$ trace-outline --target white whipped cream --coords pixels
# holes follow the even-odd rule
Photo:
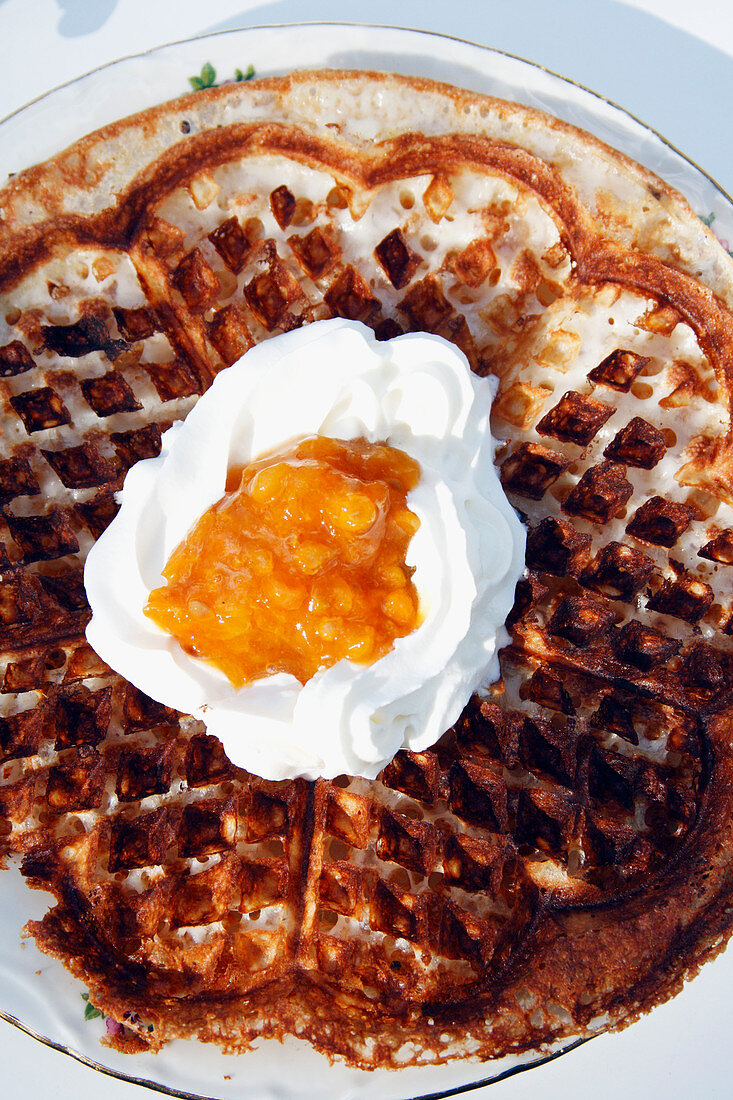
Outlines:
[[[435,743],[458,716],[473,691],[499,676],[497,650],[508,641],[504,625],[524,563],[525,531],[502,490],[494,464],[495,444],[488,427],[493,384],[472,374],[462,353],[440,337],[412,333],[381,343],[360,323],[328,319],[263,342],[222,373],[186,418],[165,432],[160,457],[139,462],[125,478],[120,512],[88,555],[84,580],[93,615],[86,634],[91,645],[110,666],[154,699],[202,719],[234,764],[269,779],[332,777],[345,773],[373,779],[402,747],[418,752]],[[237,690],[222,672],[186,651],[142,612],[151,590],[163,584],[162,569],[201,515],[224,496],[227,472],[303,436],[318,434],[345,440],[361,437],[399,447],[420,462],[421,476],[407,503],[421,521],[406,553],[420,601],[422,624],[371,666],[344,660],[318,673],[303,686],[292,674],[274,674]]]

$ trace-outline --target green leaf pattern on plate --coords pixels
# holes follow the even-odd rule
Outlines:
[[[104,1018],[104,1014],[89,1001],[89,993],[82,993],[81,996],[86,1003],[84,1013],[84,1021],[90,1021],[99,1018]]]
[[[196,76],[189,77],[189,83],[195,91],[218,86],[216,79],[216,71],[213,65],[207,61],[202,67],[200,74]],[[251,63],[244,72],[241,68],[236,68],[232,79],[221,81],[221,84],[250,81],[255,75],[255,68]]]

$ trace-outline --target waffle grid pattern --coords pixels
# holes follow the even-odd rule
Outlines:
[[[557,982],[557,998],[536,999],[525,950],[549,912],[557,922],[629,902],[662,879],[697,831],[712,771],[709,725],[733,687],[729,566],[733,560],[733,518],[691,453],[693,441],[718,435],[725,416],[713,367],[678,313],[643,290],[583,286],[558,220],[528,187],[472,166],[386,181],[366,193],[331,172],[263,152],[190,174],[152,203],[127,249],[88,245],[52,258],[8,291],[1,323],[0,374],[6,425],[0,470],[0,638],[4,655],[0,716],[0,843],[21,857],[28,880],[55,893],[58,905],[35,931],[43,947],[66,958],[108,1012],[127,1005],[127,1044],[156,1044],[182,1031],[240,1046],[264,1029],[262,1006],[275,990],[291,1008],[269,1031],[295,1031],[362,1064],[448,1057],[465,1031],[482,1053],[536,1044],[600,1020],[613,1002],[603,981]],[[270,783],[234,769],[202,726],[144,697],[105,666],[82,640],[88,614],[81,573],[85,553],[117,512],[116,493],[133,462],[158,454],[163,430],[186,413],[217,373],[262,339],[329,315],[361,320],[384,339],[412,329],[439,333],[463,348],[474,370],[501,379],[494,413],[502,481],[529,524],[527,576],[519,585],[501,680],[428,752],[399,754],[377,781]],[[213,1028],[197,997],[226,1015],[235,996],[244,1005],[232,1039]],[[354,1031],[306,1020],[310,1003],[354,1013]],[[402,1049],[406,1024],[415,1027],[416,1049]],[[99,960],[105,950],[115,957],[112,978]],[[179,1017],[166,1016],[166,998],[177,1000]]]

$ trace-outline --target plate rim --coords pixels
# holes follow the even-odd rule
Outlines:
[[[392,31],[435,38],[475,48],[491,54],[517,61],[571,86],[619,112],[657,139],[668,149],[707,179],[726,201],[733,206],[733,197],[720,182],[663,134],[623,105],[582,83],[555,70],[517,54],[478,42],[472,39],[425,28],[417,28],[397,24],[342,20],[305,20],[290,22],[261,23],[235,28],[227,28],[173,40],[113,59],[52,87],[4,116],[0,117],[0,134],[4,125],[55,94],[99,73],[127,62],[147,57],[159,51],[217,38],[255,31],[321,27]]]
[[[189,1092],[145,1078],[127,1074],[103,1065],[79,1051],[42,1035],[15,1017],[0,1010],[0,1019],[46,1047],[69,1057],[90,1069],[108,1077],[134,1085],[165,1096],[170,1096],[183,1100],[218,1100],[216,1096],[195,1092]],[[579,1037],[546,1054],[540,1054],[529,1063],[506,1068],[499,1073],[468,1084],[455,1086],[445,1090],[404,1097],[404,1100],[447,1100],[452,1097],[463,1095],[505,1080],[554,1061],[591,1041],[596,1035]],[[237,1057],[247,1057],[245,1052]]]

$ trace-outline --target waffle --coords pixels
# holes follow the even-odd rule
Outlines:
[[[588,136],[535,111],[423,81],[372,74],[322,73],[209,90],[113,125],[10,181],[0,195],[0,370],[3,400],[0,783],[0,842],[5,858],[19,858],[28,883],[53,894],[53,908],[30,928],[42,950],[61,959],[117,1027],[110,1041],[127,1050],[153,1049],[181,1035],[242,1052],[259,1036],[296,1036],[366,1069],[518,1053],[625,1024],[677,990],[730,935],[733,803],[729,705],[733,683],[733,501],[729,407],[733,362],[733,264],[681,197],[655,177]],[[527,574],[519,583],[500,680],[469,701],[459,721],[430,751],[399,753],[377,780],[269,782],[234,768],[204,726],[149,699],[104,664],[85,642],[84,555],[117,511],[115,494],[131,464],[159,452],[162,431],[188,411],[217,374],[256,342],[329,315],[361,320],[384,339],[412,329],[438,333],[460,346],[476,372],[499,378],[493,424],[503,485],[528,525]]]

